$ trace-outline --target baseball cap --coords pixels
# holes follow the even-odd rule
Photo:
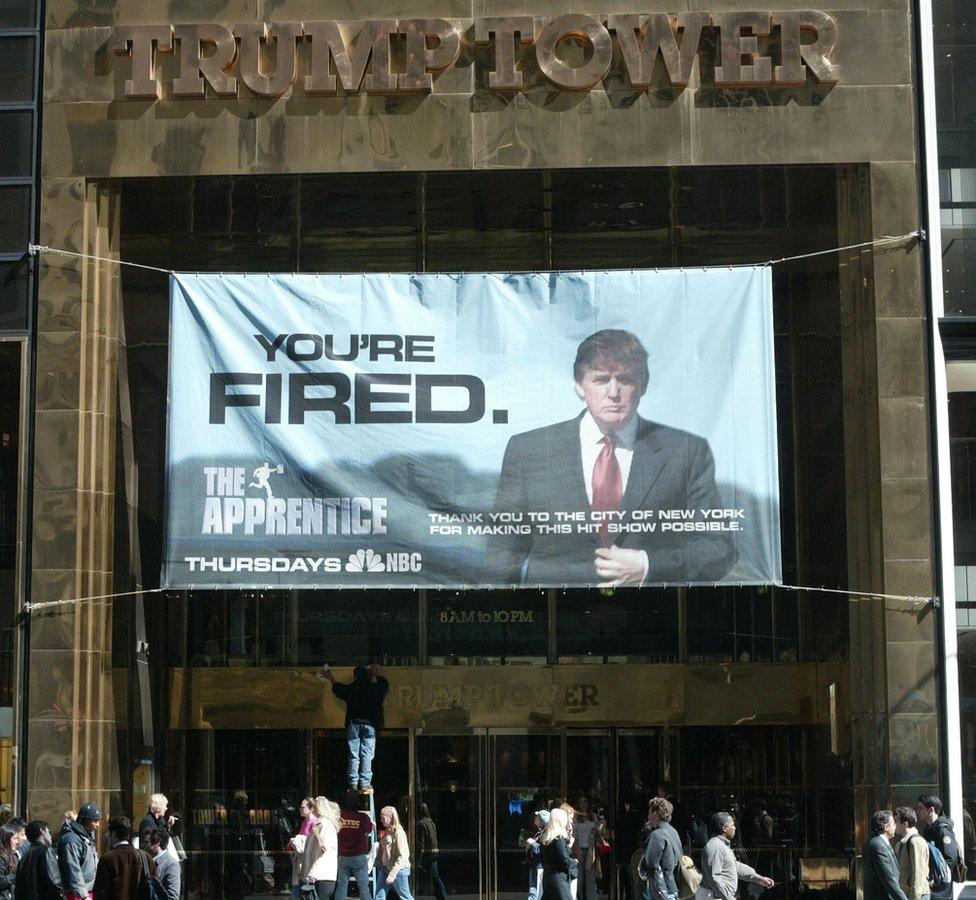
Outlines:
[[[550,818],[550,811],[547,809],[542,809],[538,811],[537,810],[536,815],[544,825],[549,824]]]
[[[77,816],[77,821],[100,821],[102,817],[101,812],[97,806],[93,803],[88,802],[83,804],[79,809]]]

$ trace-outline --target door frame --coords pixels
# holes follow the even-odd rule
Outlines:
[[[475,737],[477,750],[478,834],[477,838],[478,866],[478,895],[485,900],[497,900],[499,846],[496,795],[498,789],[495,738],[501,736],[545,736],[559,738],[559,784],[554,786],[557,795],[567,797],[568,765],[568,742],[571,737],[606,737],[608,746],[606,804],[611,816],[616,813],[618,780],[617,733],[613,727],[588,726],[579,728],[563,725],[548,726],[514,726],[492,727],[441,726],[410,728],[410,845],[415,846],[414,824],[417,817],[418,796],[416,738],[429,736]],[[613,899],[616,889],[616,866],[608,877],[608,894]],[[414,881],[414,893],[419,896],[419,885]],[[642,729],[627,729],[636,733]]]

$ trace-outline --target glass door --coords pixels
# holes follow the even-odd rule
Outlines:
[[[577,892],[581,900],[603,900],[612,894],[614,881],[613,841],[610,841],[611,852],[605,855],[588,856],[587,851],[595,843],[597,822],[603,818],[607,823],[605,834],[609,838],[613,828],[610,786],[610,762],[611,744],[609,732],[605,730],[567,731],[565,739],[565,798],[577,811],[574,832],[584,858],[593,860],[590,865],[580,867],[580,884]]]
[[[582,845],[588,846],[594,838],[595,821],[600,817],[610,820],[611,741],[608,731],[570,731],[522,728],[445,732],[426,730],[415,732],[415,843],[413,856],[416,866],[415,893],[422,900],[439,900],[439,891],[452,900],[524,900],[530,886],[524,847],[525,838],[533,833],[534,811],[566,800],[589,811],[576,830]],[[585,872],[585,900],[608,898],[613,886],[613,856],[607,854]],[[433,821],[439,843],[435,861],[421,851],[419,836],[431,828],[420,823],[427,816]]]
[[[486,791],[485,736],[482,731],[460,734],[418,732],[415,738],[416,777],[415,814],[417,825],[412,856],[416,866],[414,889],[419,898],[436,897],[435,888],[443,884],[445,894],[453,900],[475,900],[487,894],[484,850],[486,837],[484,796]],[[434,823],[438,842],[436,861],[431,854],[422,854],[419,844],[420,820],[426,812]]]
[[[504,900],[523,900],[528,893],[529,875],[524,846],[525,839],[534,833],[533,822],[535,810],[549,807],[552,801],[561,796],[560,735],[555,732],[513,731],[492,731],[488,736],[489,762],[491,853],[489,879],[489,895]]]

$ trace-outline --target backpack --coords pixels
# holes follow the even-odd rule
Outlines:
[[[136,896],[136,900],[168,900],[166,893],[158,879],[150,873],[148,865],[148,856],[145,851],[139,850],[142,860],[144,877],[137,889]]]
[[[952,875],[946,859],[934,841],[927,841],[929,853],[929,881],[933,892],[942,892],[952,883]]]

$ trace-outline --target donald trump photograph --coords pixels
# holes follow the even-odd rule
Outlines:
[[[706,438],[640,417],[637,409],[650,384],[647,351],[635,335],[622,329],[604,329],[588,336],[578,347],[573,370],[573,387],[585,408],[572,419],[514,435],[507,443],[496,495],[495,512],[522,513],[532,532],[495,536],[488,555],[489,576],[493,583],[519,585],[615,586],[715,582],[726,576],[736,561],[736,554],[728,531],[663,530],[658,511],[694,511],[694,519],[722,506],[715,482],[713,457]],[[550,513],[543,528],[527,514]]]

